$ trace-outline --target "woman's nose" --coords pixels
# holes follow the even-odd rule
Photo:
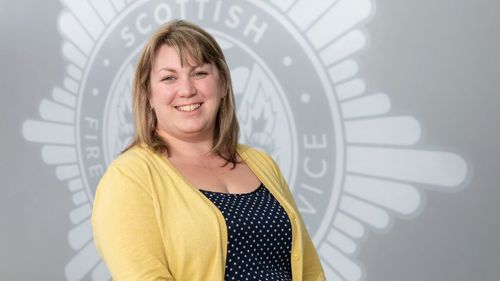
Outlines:
[[[179,81],[178,88],[178,94],[185,97],[189,97],[196,94],[196,88],[192,80],[188,78],[186,79],[182,79]]]

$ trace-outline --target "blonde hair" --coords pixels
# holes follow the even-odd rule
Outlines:
[[[216,117],[212,151],[233,165],[237,164],[236,153],[238,140],[239,128],[235,112],[235,103],[229,69],[222,50],[214,38],[199,26],[183,20],[175,20],[163,25],[149,38],[141,52],[136,69],[133,88],[133,106],[134,126],[135,130],[131,142],[125,151],[136,145],[145,144],[158,153],[168,153],[168,144],[156,133],[157,119],[154,111],[151,107],[149,101],[151,95],[150,78],[152,69],[160,47],[166,45],[175,49],[179,55],[182,65],[188,62],[199,64],[212,63],[217,67],[219,74],[219,81],[225,90],[226,94],[222,100]]]

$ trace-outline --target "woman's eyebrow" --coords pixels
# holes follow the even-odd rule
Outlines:
[[[178,72],[174,69],[165,67],[163,67],[159,69],[158,72],[165,71],[174,72],[174,73]]]
[[[159,69],[158,72],[165,71],[174,72],[172,73],[177,73],[177,70],[172,68],[164,67],[163,67]],[[191,71],[195,69],[200,67],[204,67],[206,65],[205,63],[203,64],[194,65],[190,66],[189,71]]]

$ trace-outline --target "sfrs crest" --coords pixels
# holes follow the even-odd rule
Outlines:
[[[455,153],[417,150],[420,133],[419,123],[414,117],[390,115],[390,99],[385,93],[370,93],[358,75],[359,69],[355,56],[366,44],[366,36],[361,26],[373,12],[371,0],[307,1],[232,1],[210,0],[142,1],[105,0],[101,1],[64,1],[65,8],[60,14],[59,27],[64,39],[61,49],[68,64],[62,85],[55,87],[50,97],[40,103],[41,120],[27,120],[22,127],[26,140],[42,143],[42,156],[45,163],[55,166],[56,176],[68,185],[75,206],[69,216],[74,226],[68,233],[68,240],[76,255],[64,266],[67,280],[109,280],[110,276],[94,248],[90,222],[91,209],[95,188],[107,165],[128,142],[132,134],[131,92],[135,61],[144,42],[158,26],[172,19],[184,18],[200,25],[216,37],[228,60],[235,89],[238,117],[241,128],[241,142],[266,150],[277,160],[291,188],[320,255],[328,280],[361,280],[367,277],[356,258],[359,243],[367,228],[388,229],[394,215],[410,215],[418,210],[422,199],[415,183],[430,184],[450,189],[462,183],[467,174],[466,162]],[[428,163],[442,162],[440,169],[432,169]]]

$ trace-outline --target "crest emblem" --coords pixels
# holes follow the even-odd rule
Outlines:
[[[422,130],[417,119],[411,116],[394,116],[391,112],[390,96],[384,93],[372,93],[359,75],[359,66],[355,56],[366,47],[367,41],[363,25],[373,13],[372,0],[308,1],[133,1],[106,0],[102,1],[63,1],[65,7],[59,17],[59,28],[63,36],[62,53],[67,62],[66,75],[61,85],[55,86],[51,96],[40,102],[40,120],[27,120],[23,125],[23,135],[29,141],[40,143],[43,162],[54,166],[57,178],[66,184],[72,193],[73,210],[68,214],[74,227],[68,231],[68,241],[76,255],[64,266],[67,280],[109,280],[110,276],[93,245],[90,221],[92,201],[97,183],[107,165],[128,142],[132,134],[130,97],[135,61],[142,44],[157,26],[172,19],[183,18],[201,25],[215,36],[227,56],[233,79],[243,142],[266,150],[277,160],[292,190],[306,222],[323,264],[328,280],[362,280],[368,278],[356,256],[359,245],[369,229],[388,230],[395,218],[414,215],[422,206],[422,194],[417,184],[433,185],[444,190],[455,190],[467,177],[467,166],[463,158],[452,152],[427,150],[418,147]]]

